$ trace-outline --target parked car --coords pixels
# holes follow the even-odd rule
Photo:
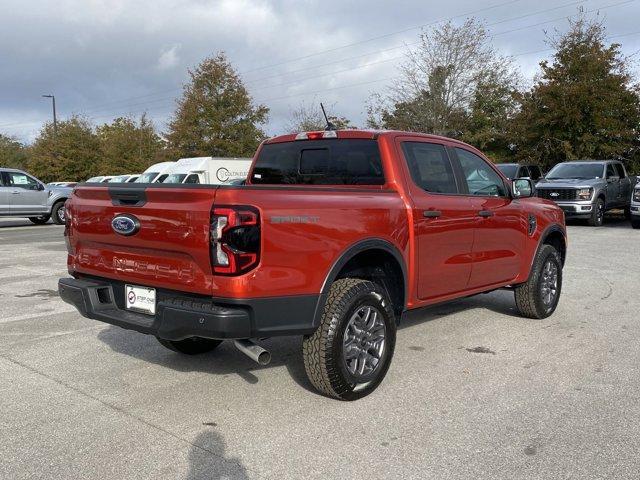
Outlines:
[[[554,312],[560,298],[566,239],[563,211],[551,202],[534,197],[531,179],[508,181],[481,152],[463,143],[437,136],[404,132],[351,130],[302,133],[271,138],[260,145],[245,186],[142,184],[78,187],[67,206],[70,220],[66,232],[70,278],[59,279],[59,295],[86,317],[156,336],[163,346],[186,355],[214,350],[224,339],[233,339],[237,348],[262,365],[268,363],[270,354],[251,339],[303,334],[303,356],[307,374],[314,387],[333,398],[352,400],[368,394],[378,386],[388,370],[394,350],[397,324],[406,312],[437,303],[501,288],[513,289],[519,313],[528,318],[546,318]]]
[[[530,164],[508,163],[495,164],[496,166],[507,178],[511,180],[519,178],[529,178],[535,182],[537,182],[542,176],[542,172],[539,166]]]
[[[72,188],[57,186],[48,186],[33,176],[21,170],[4,168],[0,168],[0,216],[23,217],[29,218],[34,224],[45,224],[51,217],[56,224],[65,224],[65,212],[64,205],[66,200],[71,196]]]
[[[248,172],[252,162],[252,158],[233,158],[211,157],[180,158],[167,172],[168,176],[161,182],[166,183],[225,184],[238,179],[243,180],[247,178]]]
[[[85,183],[106,183],[108,182],[113,178],[115,177],[111,176],[94,176],[85,181],[87,182]]]
[[[567,218],[578,218],[587,219],[590,226],[602,226],[605,212],[611,209],[620,208],[625,210],[626,215],[629,215],[631,191],[636,182],[636,178],[628,176],[624,166],[620,161],[610,160],[603,161],[575,161],[559,163],[536,185],[537,193],[539,197],[555,201],[564,211]]]
[[[130,183],[136,181],[139,176],[140,175],[134,174],[128,174],[124,175],[121,175],[115,176],[109,179],[107,183]]]
[[[640,229],[640,184],[636,184],[632,194],[630,210],[630,218],[633,229]]]
[[[161,162],[153,165],[149,167],[136,179],[134,183],[148,183],[161,182],[168,176],[168,172],[175,163],[176,162],[170,161],[166,162]]]

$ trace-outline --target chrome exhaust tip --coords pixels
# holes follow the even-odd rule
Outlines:
[[[240,339],[233,341],[236,348],[241,352],[247,356],[260,365],[264,366],[267,365],[271,362],[271,355],[268,351],[249,339]]]

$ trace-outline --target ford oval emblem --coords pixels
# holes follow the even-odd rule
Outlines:
[[[550,195],[552,197],[558,197],[560,194],[557,192],[551,192]]]
[[[131,215],[118,215],[112,219],[111,225],[113,230],[117,233],[121,235],[128,236],[134,235],[138,231],[140,227],[140,223],[138,219]]]

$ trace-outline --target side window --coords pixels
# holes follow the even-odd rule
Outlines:
[[[530,177],[529,169],[525,166],[521,166],[518,173],[517,178],[525,178]]]
[[[5,179],[5,173],[1,171],[0,172],[0,187],[8,186],[8,185]]]
[[[445,148],[443,145],[420,142],[402,142],[402,148],[413,180],[417,186],[428,192],[434,193],[455,194],[459,193],[456,182],[452,166]]]
[[[183,183],[188,184],[199,184],[199,178],[197,174],[191,174],[187,176]]]
[[[608,163],[610,164],[607,164],[606,173],[606,177],[609,178],[615,176],[617,176],[617,174],[613,165],[613,164]]]
[[[616,163],[615,166],[618,176],[622,179],[626,177],[625,171],[622,164]]]
[[[529,168],[532,180],[536,181],[540,179],[542,175],[540,168],[536,165],[530,165]]]
[[[31,177],[23,173],[17,172],[7,172],[9,182],[9,186],[27,189],[28,190],[37,190],[38,186],[38,182]]]
[[[506,196],[507,192],[504,184],[501,178],[490,166],[485,160],[473,153],[457,147],[456,150],[463,174],[466,181],[470,195],[485,196]]]

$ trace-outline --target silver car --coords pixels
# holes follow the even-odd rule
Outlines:
[[[60,225],[65,223],[65,212],[64,205],[74,189],[68,187],[48,186],[36,178],[23,171],[14,169],[0,168],[0,216],[15,217],[26,217],[36,224],[45,224],[51,217],[55,223]]]

